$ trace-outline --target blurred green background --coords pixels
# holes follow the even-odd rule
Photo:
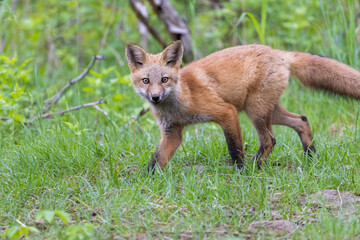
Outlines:
[[[73,105],[105,97],[112,110],[129,110],[129,105],[138,104],[137,97],[135,101],[124,85],[129,84],[128,77],[129,72],[124,55],[124,47],[127,42],[140,43],[141,37],[138,30],[138,21],[131,8],[128,1],[122,0],[79,0],[75,1],[37,0],[1,0],[0,5],[0,64],[1,98],[0,113],[2,117],[9,117],[21,122],[36,115],[45,100],[52,96],[71,78],[77,76],[86,66],[94,54],[106,55],[107,60],[97,64],[93,71],[80,86],[70,90],[67,95],[60,103],[64,106],[70,102]],[[359,2],[352,0],[333,0],[329,1],[313,0],[266,1],[258,0],[220,1],[189,0],[185,1],[171,1],[192,32],[192,43],[202,56],[229,46],[256,43],[261,43],[286,50],[305,51],[335,58],[354,67],[359,67],[359,44],[360,38],[359,23]],[[164,25],[147,5],[151,25],[155,26],[159,33],[169,44],[171,40]],[[161,45],[150,36],[148,45],[149,51],[154,53],[162,50]],[[131,97],[131,104],[127,103]]]
[[[313,208],[311,204],[300,204],[298,199],[323,189],[335,189],[359,194],[359,103],[355,100],[308,89],[292,80],[280,101],[290,111],[308,116],[314,134],[318,155],[311,161],[304,156],[298,136],[291,128],[274,127],[278,143],[262,171],[257,171],[249,158],[244,173],[229,168],[227,148],[221,129],[216,124],[204,124],[188,127],[184,132],[184,142],[162,175],[154,178],[144,178],[145,169],[156,147],[160,135],[154,119],[149,113],[135,122],[134,116],[149,105],[134,93],[124,53],[126,42],[141,43],[137,19],[127,0],[0,0],[0,233],[7,231],[8,237],[19,239],[28,229],[20,224],[37,227],[41,233],[30,236],[40,239],[89,239],[93,238],[116,239],[141,237],[163,239],[165,235],[178,239],[184,232],[198,239],[207,237],[220,238],[223,230],[230,236],[248,237],[246,226],[256,220],[288,219],[299,224],[294,236],[298,239],[349,239],[359,236],[359,218],[355,215],[352,219],[330,216],[325,208]],[[257,43],[291,51],[303,51],[330,57],[360,69],[360,5],[358,0],[189,0],[171,1],[192,33],[192,44],[202,56],[230,46]],[[80,82],[72,86],[50,112],[55,112],[103,98],[108,102],[99,106],[108,116],[92,108],[82,109],[54,119],[37,120],[30,126],[27,122],[42,113],[46,101],[62,88],[68,81],[81,73],[95,54],[106,56],[107,60],[97,61],[87,76]],[[244,113],[239,115],[248,154],[254,154],[258,147],[256,131]],[[148,10],[150,22],[168,43],[173,42],[164,26],[147,2],[143,1]],[[154,53],[162,51],[162,46],[150,36],[148,41],[149,51]],[[56,215],[56,221],[39,224],[34,219],[52,218]],[[269,200],[280,192],[282,197],[275,207]]]

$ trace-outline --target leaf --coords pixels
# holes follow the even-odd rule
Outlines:
[[[18,78],[18,79],[22,79],[26,82],[29,82],[29,76],[32,71],[31,69],[26,69],[28,70],[23,70],[19,73]]]
[[[17,60],[15,56],[13,59],[8,58],[10,57],[4,56],[0,56],[0,60],[4,61],[6,64],[13,65],[15,64]]]
[[[38,229],[34,227],[24,226],[14,226],[5,231],[5,236],[11,239],[21,239],[23,235],[25,235],[25,239],[31,232],[34,233],[39,233],[39,231]]]
[[[26,227],[29,232],[38,233],[40,232],[37,228],[29,226],[26,226]]]
[[[25,88],[23,87],[19,88],[21,89],[17,88],[18,84],[16,82],[15,91],[10,93],[13,98],[16,99],[22,94],[23,94]]]
[[[92,239],[93,237],[95,226],[91,224],[87,223],[85,224],[81,224],[73,225],[68,228],[65,233],[65,239]]]
[[[123,97],[120,93],[117,93],[112,96],[112,100],[115,102],[120,101],[124,98]]]
[[[67,213],[63,211],[59,210],[56,210],[54,211],[57,216],[65,223],[69,223],[71,221],[71,217],[70,214]]]
[[[9,237],[11,239],[15,239],[19,237],[20,237],[21,233],[20,236],[18,232],[20,228],[20,226],[15,226],[13,227],[12,227],[6,230],[5,232],[5,236]]]
[[[92,130],[90,129],[82,129],[81,131],[80,129],[80,134],[85,133],[88,131]]]
[[[244,13],[242,13],[240,17],[238,19],[235,25],[236,27],[239,26],[239,25],[244,19],[247,14],[245,11]]]
[[[33,58],[30,58],[26,60],[17,68],[20,70],[22,70],[29,62],[33,60]]]
[[[256,18],[249,12],[245,13],[248,15],[253,23],[256,30],[260,39],[261,43],[263,43],[263,38],[259,23],[258,22]]]
[[[94,88],[88,87],[84,87],[83,90],[85,92],[93,93],[94,92]]]
[[[121,75],[118,71],[115,71],[115,73],[119,83],[125,84],[129,86],[133,85],[132,84],[130,79],[130,75],[122,76]]]
[[[40,220],[43,219],[47,221],[48,223],[52,223],[53,220],[55,216],[55,212],[53,211],[45,210],[40,212],[39,212],[36,217],[36,220]]]
[[[72,130],[75,130],[75,128],[73,124],[69,122],[64,122],[65,124],[69,126]]]
[[[24,119],[25,118],[21,115],[17,113],[12,113],[11,116],[15,121],[22,122]]]
[[[103,77],[103,75],[92,70],[90,70],[90,73],[96,77],[99,78]]]
[[[115,66],[112,66],[106,69],[102,70],[102,76],[106,76],[110,73],[115,69]]]

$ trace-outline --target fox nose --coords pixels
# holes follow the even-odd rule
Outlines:
[[[160,101],[160,95],[159,94],[155,94],[151,96],[151,98],[152,102],[156,103]]]

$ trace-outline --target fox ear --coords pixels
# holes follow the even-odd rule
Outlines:
[[[163,50],[162,54],[162,58],[166,65],[172,67],[180,67],[182,60],[184,49],[181,41],[179,40],[177,41],[176,41]]]
[[[129,42],[126,46],[126,56],[129,68],[132,71],[136,70],[140,68],[145,64],[147,52],[137,45],[130,43]]]

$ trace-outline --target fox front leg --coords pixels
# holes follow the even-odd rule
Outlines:
[[[215,118],[217,123],[222,127],[226,140],[227,145],[229,153],[232,159],[233,164],[235,164],[240,169],[242,169],[244,165],[244,153],[243,144],[240,125],[238,119],[238,113],[236,109],[233,105],[223,103],[222,106],[226,106],[221,108],[217,109],[217,114],[218,114]]]
[[[182,141],[182,134],[183,126],[169,126],[161,130],[161,139],[153,157],[148,166],[148,172],[149,172],[153,173],[155,170],[156,162],[162,170],[165,167],[167,163],[173,155],[180,145]]]

